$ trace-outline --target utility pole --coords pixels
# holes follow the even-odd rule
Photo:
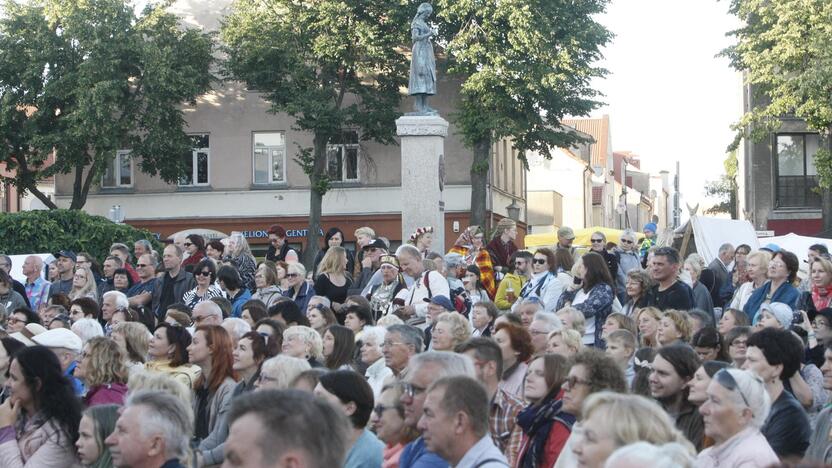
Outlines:
[[[678,160],[676,162],[676,173],[674,179],[674,200],[673,217],[674,229],[679,227],[681,223],[680,218],[681,211],[680,206],[680,164]]]

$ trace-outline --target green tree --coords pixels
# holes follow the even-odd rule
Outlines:
[[[16,176],[3,179],[34,195],[50,208],[56,208],[56,204],[37,188],[38,182],[54,175],[75,172],[71,209],[81,209],[94,182],[99,180],[119,149],[130,149],[140,170],[173,183],[185,172],[181,154],[190,150],[190,140],[183,130],[184,121],[181,106],[209,90],[212,78],[209,69],[213,60],[211,37],[195,29],[183,28],[175,15],[165,12],[164,5],[149,6],[139,15],[135,14],[130,3],[123,0],[39,0],[25,1],[5,0],[0,21],[0,159]],[[47,165],[47,159],[54,152],[55,164]]]
[[[733,67],[744,72],[746,81],[754,93],[755,100],[762,103],[745,114],[734,127],[739,131],[731,149],[736,148],[744,136],[756,141],[764,140],[780,127],[780,117],[795,116],[805,120],[810,128],[827,136],[825,147],[814,156],[823,202],[823,216],[824,232],[832,233],[832,151],[829,135],[832,130],[832,3],[827,0],[732,0],[730,11],[742,21],[744,26],[730,33],[737,39],[737,43],[723,52],[731,61]]]
[[[395,121],[401,99],[400,88],[406,85],[407,63],[399,48],[407,38],[409,11],[397,0],[360,1],[356,0],[297,2],[292,0],[238,0],[222,26],[221,35],[227,51],[226,74],[258,90],[271,105],[270,113],[284,112],[295,119],[294,128],[313,133],[313,147],[299,147],[295,159],[310,179],[310,218],[304,262],[310,267],[319,248],[322,197],[332,186],[327,170],[327,143],[339,139],[346,130],[358,130],[360,140],[370,140],[385,144],[395,144]]]
[[[471,198],[472,224],[483,225],[485,221],[487,185],[492,142],[509,136],[522,156],[527,151],[536,151],[548,158],[553,147],[569,147],[583,140],[575,132],[564,132],[559,122],[567,115],[583,116],[599,106],[599,93],[590,86],[591,79],[605,75],[606,71],[594,64],[601,58],[600,48],[610,41],[612,34],[594,18],[605,10],[608,0],[582,0],[566,2],[555,0],[515,0],[492,2],[464,0],[437,0],[437,16],[440,21],[440,32],[446,39],[450,74],[463,79],[459,109],[452,117],[474,155],[471,171],[472,194]]]
[[[725,172],[718,180],[706,182],[705,191],[706,196],[718,199],[717,204],[705,210],[706,214],[726,213],[734,219],[739,219],[738,206],[738,186],[737,181],[738,163],[736,151],[730,151],[723,163]]]

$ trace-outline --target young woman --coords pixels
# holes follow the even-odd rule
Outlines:
[[[631,332],[634,336],[638,336],[638,328],[635,319],[621,313],[611,313],[607,318],[602,327],[602,339],[606,340],[610,333],[616,330],[623,329]]]
[[[488,293],[480,279],[481,274],[479,268],[475,265],[469,265],[466,269],[465,275],[462,279],[465,291],[468,295],[470,297],[472,306],[482,302],[491,302]]]
[[[21,294],[13,290],[13,280],[9,274],[4,270],[0,269],[0,304],[5,308],[6,316],[11,316],[12,313],[19,308],[23,308],[27,307],[26,302]]]
[[[260,319],[269,318],[267,308],[261,300],[255,299],[250,299],[241,306],[241,318],[253,328]]]
[[[319,266],[318,273],[314,283],[314,287],[316,294],[326,297],[331,301],[331,309],[338,315],[344,316],[341,309],[345,301],[352,283],[351,279],[347,274],[347,251],[343,248],[339,246],[331,246],[327,251],[322,260]]]
[[[189,363],[187,349],[192,341],[190,333],[183,327],[162,322],[158,325],[149,343],[148,353],[150,360],[146,364],[146,370],[170,375],[188,388],[193,388],[195,382],[200,373],[200,368]]]
[[[343,243],[345,239],[344,233],[338,227],[333,227],[328,230],[324,237],[324,246],[318,253],[313,264],[313,271],[316,272],[316,276],[320,275],[322,272],[319,267],[326,255],[332,247],[336,247],[343,248]],[[354,257],[352,251],[344,249],[344,254],[346,258],[345,272],[351,272],[354,270]]]
[[[84,404],[88,407],[105,404],[123,405],[127,389],[128,370],[125,365],[125,358],[117,343],[112,339],[105,337],[96,337],[87,341],[81,354],[73,375],[83,381],[87,391],[83,398]]]
[[[68,295],[71,301],[72,300],[82,297],[87,297],[97,301],[98,298],[97,287],[94,275],[93,274],[89,267],[81,266],[76,268],[73,278],[72,287]]]
[[[750,323],[748,316],[741,310],[730,308],[724,311],[724,313],[718,324],[718,330],[721,335],[726,336],[729,331],[735,327],[742,326],[748,326]]]
[[[724,344],[723,336],[712,326],[707,326],[696,332],[691,339],[690,344],[694,349],[702,362],[709,361],[713,361],[730,362],[727,353],[727,348]]]
[[[314,307],[310,308],[307,313],[307,317],[309,321],[310,327],[319,332],[322,336],[328,327],[332,325],[337,324],[337,320],[332,310],[321,304],[319,304]]]
[[[186,259],[182,261],[181,267],[187,271],[192,272],[194,268],[193,266],[198,264],[205,256],[205,240],[200,234],[189,234],[183,244],[185,253],[188,255]]]
[[[417,228],[410,236],[408,240],[408,243],[416,247],[422,255],[423,259],[430,251],[433,239],[434,228],[431,226]]]
[[[255,331],[251,331],[243,335],[237,343],[233,353],[233,370],[239,375],[240,380],[232,395],[236,396],[254,390],[255,384],[259,377],[260,366],[267,357],[266,338]]]
[[[205,325],[197,328],[188,351],[190,361],[201,368],[201,374],[193,385],[194,393],[193,409],[195,418],[194,437],[198,444],[198,452],[205,464],[209,465],[221,463],[223,456],[221,445],[227,435],[227,428],[224,423],[236,385],[236,374],[233,368],[233,346],[231,338],[223,327],[216,325]]]
[[[344,321],[344,325],[353,332],[356,341],[360,341],[364,327],[374,325],[374,324],[371,308],[362,304],[357,304],[353,305],[350,305],[341,310],[346,310]]]
[[[216,268],[214,262],[209,258],[205,258],[197,263],[193,270],[193,274],[197,286],[183,294],[182,301],[189,309],[193,309],[198,303],[216,297],[225,297],[219,286],[215,284],[216,276]]]
[[[39,467],[62,468],[75,467],[78,462],[74,446],[78,438],[78,429],[81,418],[81,402],[75,396],[72,385],[64,375],[57,357],[50,349],[39,345],[20,350],[12,361],[9,372],[10,398],[0,406],[0,466],[7,468]]]
[[[512,312],[518,306],[526,300],[532,298],[538,298],[544,305],[545,312],[553,312],[557,310],[556,306],[565,286],[556,276],[558,267],[555,252],[547,248],[541,248],[536,251],[533,256],[531,268],[531,277],[522,288],[519,293],[519,298],[512,304]]]
[[[581,287],[577,289],[564,291],[558,302],[558,309],[568,305],[580,310],[587,320],[587,326],[584,335],[583,341],[585,345],[603,348],[604,343],[601,337],[603,325],[607,317],[612,312],[612,305],[615,299],[613,287],[614,283],[604,257],[597,253],[591,252],[582,256],[582,266],[579,266],[579,271],[583,273]]]
[[[109,404],[92,407],[84,411],[79,425],[78,438],[76,445],[79,459],[85,467],[94,468],[109,468],[113,466],[112,458],[109,448],[104,442],[107,437],[113,433],[119,415],[118,411],[120,406]]]
[[[517,423],[523,431],[522,439],[515,466],[520,467],[550,467],[554,465],[570,434],[575,421],[575,416],[564,412],[562,406],[562,391],[561,387],[565,380],[569,369],[569,364],[565,357],[552,353],[532,359],[527,371],[524,388],[524,396],[529,405],[517,415]]]
[[[0,403],[4,402],[8,397],[9,388],[5,385],[8,378],[9,367],[14,357],[18,352],[27,346],[22,342],[10,337],[5,337],[0,339],[0,388],[3,388],[0,392]]]
[[[345,326],[337,325],[333,325],[327,328],[322,338],[322,351],[325,359],[324,364],[328,369],[335,370],[341,369],[352,370],[352,360],[355,353],[355,337],[353,331]]]
[[[449,253],[456,253],[462,256],[466,265],[476,265],[480,272],[479,278],[490,299],[493,300],[496,293],[496,285],[494,275],[493,267],[490,255],[484,245],[484,234],[482,230],[479,226],[471,226],[462,233]]]
[[[147,358],[150,339],[152,336],[143,324],[136,322],[123,322],[114,326],[110,337],[118,344],[126,359],[125,363],[128,369],[130,375],[144,369]]]
[[[640,309],[636,317],[636,321],[638,325],[640,343],[642,347],[659,347],[657,336],[658,329],[662,314],[660,310],[654,307],[646,307],[641,309]]]
[[[500,388],[513,396],[521,398],[523,390],[523,383],[528,367],[526,363],[534,351],[531,341],[531,334],[521,325],[506,322],[497,324],[494,338],[501,350],[504,370],[499,386]]]

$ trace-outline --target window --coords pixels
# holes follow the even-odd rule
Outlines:
[[[814,162],[814,157],[820,146],[820,136],[816,134],[777,134],[776,139],[776,206],[793,208],[820,207],[821,203],[821,198],[818,190],[818,177]]]
[[[285,181],[285,165],[286,151],[284,134],[277,132],[272,132],[268,133],[254,133],[253,138],[253,150],[254,184],[270,184],[281,183]]]
[[[359,181],[358,169],[359,149],[357,132],[353,131],[342,132],[340,137],[333,139],[327,146],[327,162],[328,174],[331,180],[336,181]]]
[[[183,155],[185,167],[185,173],[180,179],[179,186],[203,186],[209,184],[209,157],[210,153],[209,144],[209,134],[190,135],[193,150]]]
[[[131,154],[129,150],[119,150],[113,158],[107,161],[101,184],[102,188],[132,187],[133,182],[132,177],[133,167]]]

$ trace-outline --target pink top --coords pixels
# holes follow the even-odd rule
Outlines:
[[[382,468],[398,468],[399,464],[399,460],[401,455],[404,448],[404,444],[400,443],[392,446],[386,445],[383,452],[383,459]]]
[[[84,402],[87,407],[109,404],[123,405],[125,396],[127,392],[127,388],[126,384],[118,383],[99,385],[88,390],[84,398]]]

